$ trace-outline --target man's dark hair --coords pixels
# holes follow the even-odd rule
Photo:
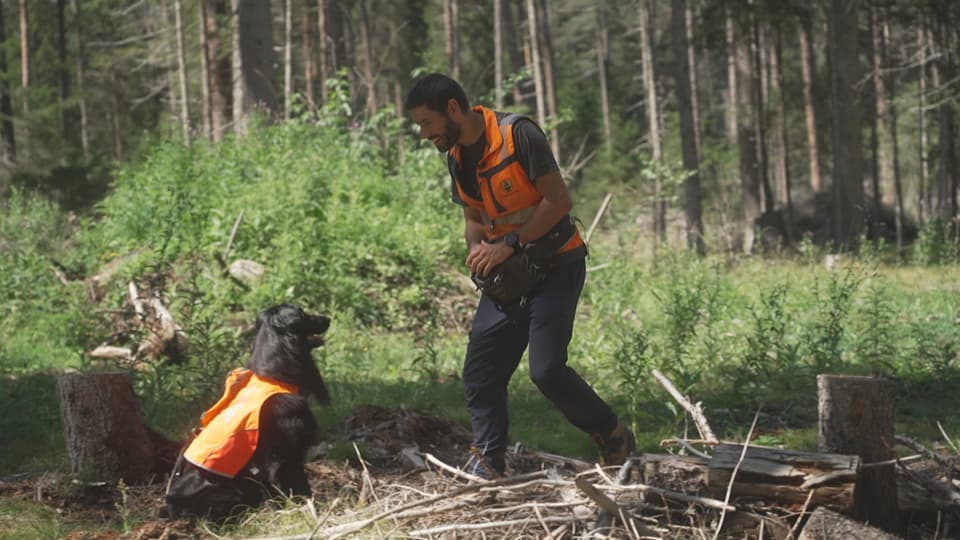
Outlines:
[[[455,99],[463,111],[469,110],[469,102],[463,89],[454,79],[439,73],[431,73],[421,78],[416,82],[406,98],[405,107],[407,111],[420,106],[425,106],[430,110],[441,113],[445,112],[450,99]]]

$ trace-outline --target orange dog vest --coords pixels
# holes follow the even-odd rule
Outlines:
[[[199,467],[222,476],[232,478],[244,468],[253,456],[258,444],[260,411],[265,401],[275,394],[298,394],[298,387],[258,376],[246,368],[237,368],[228,375],[223,396],[203,414],[201,421],[202,430],[190,444],[183,455],[188,461]]]

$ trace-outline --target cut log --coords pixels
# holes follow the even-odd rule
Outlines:
[[[864,463],[873,463],[894,459],[894,383],[883,378],[834,375],[818,375],[819,423],[819,451],[858,455]],[[891,532],[899,531],[899,517],[895,465],[867,468],[861,472],[852,515],[856,518]]]
[[[706,491],[708,474],[708,460],[700,457],[656,454],[643,454],[637,458],[643,483],[687,494],[701,494]]]
[[[67,373],[58,378],[58,387],[62,424],[72,472],[88,480],[115,482],[123,479],[128,485],[149,481],[155,466],[155,452],[147,429],[140,415],[129,375],[122,372],[103,373]]]
[[[900,538],[830,510],[824,507],[820,507],[811,515],[799,536],[797,540],[896,540]]]
[[[811,489],[815,491],[809,504],[813,506],[824,504],[836,507],[846,511],[852,509],[860,464],[860,458],[855,455],[847,455],[816,453],[755,446],[749,446],[739,467],[732,491],[733,496],[752,496],[783,504],[804,505]],[[716,447],[709,463],[708,485],[713,495],[722,498],[725,494],[731,476],[740,458],[742,451],[742,445],[721,444]]]

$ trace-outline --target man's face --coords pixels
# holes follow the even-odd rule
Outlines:
[[[440,152],[446,152],[459,140],[461,132],[460,125],[446,112],[442,113],[431,110],[425,106],[419,106],[409,110],[411,118],[419,127],[419,131],[421,139],[429,139]]]

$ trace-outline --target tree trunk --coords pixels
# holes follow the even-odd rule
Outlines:
[[[894,221],[898,259],[903,257],[903,226],[904,204],[902,194],[901,172],[899,156],[896,99],[896,75],[891,75],[889,82],[889,94],[890,100],[887,110],[887,117],[891,156],[892,156]],[[882,41],[884,56],[884,65],[888,61],[886,55],[886,45],[889,41],[889,26],[885,16],[882,21]]]
[[[781,504],[804,504],[811,490],[815,493],[809,503],[814,506],[828,504],[848,511],[853,508],[858,475],[862,459],[856,455],[847,455],[835,453],[818,453],[753,446],[748,447],[745,454],[741,445],[721,444],[714,449],[709,465],[709,476],[708,483],[713,494],[722,498],[726,491],[735,468],[737,472],[732,491],[733,496],[758,497],[762,499],[774,500]]]
[[[494,69],[495,91],[495,110],[502,110],[504,106],[503,69],[503,35],[502,31],[503,21],[503,0],[493,0],[493,4],[494,18],[493,22],[494,28]]]
[[[596,50],[597,66],[600,88],[601,109],[605,148],[608,153],[612,153],[612,141],[610,111],[606,67],[606,61],[608,42],[608,38],[606,20],[605,3],[601,3],[596,7],[597,32],[598,38],[596,42]]]
[[[303,50],[304,74],[304,97],[310,111],[314,111],[316,108],[314,87],[315,83],[315,63],[313,51],[313,22],[310,17],[310,4],[305,2],[302,20]]]
[[[815,75],[815,66],[812,42],[812,26],[805,16],[800,22],[799,32],[801,60],[801,67],[803,87],[806,133],[808,153],[809,179],[811,188],[815,194],[823,189],[823,184],[820,163],[820,146],[817,126],[816,101],[814,85]]]
[[[71,0],[71,12],[73,16],[75,29],[74,33],[75,39],[77,82],[78,103],[80,112],[80,131],[81,145],[85,162],[88,162],[90,158],[89,147],[88,120],[86,104],[85,87],[84,44],[82,39],[80,13],[77,0]]]
[[[106,373],[67,373],[58,378],[58,390],[64,434],[72,472],[90,480],[112,482],[122,480],[129,484],[146,482],[151,478],[155,463],[154,448],[140,414],[128,374],[120,372]]]
[[[655,243],[666,241],[665,213],[666,204],[662,194],[662,181],[660,175],[662,168],[662,149],[659,116],[659,102],[656,89],[655,64],[652,53],[652,44],[651,39],[652,31],[649,0],[639,0],[639,28],[640,38],[642,74],[645,93],[648,130],[651,149],[651,160],[653,173],[653,223]]]
[[[199,5],[199,26],[201,70],[201,103],[202,125],[203,136],[208,140],[212,140],[212,126],[211,87],[212,75],[211,70],[210,51],[208,41],[207,12],[208,8],[207,4],[207,0],[200,0]]]
[[[292,48],[292,0],[285,0],[284,7],[284,119],[289,121],[290,117],[291,99],[293,92]]]
[[[686,7],[684,15],[685,19],[685,24],[684,28],[687,45],[687,52],[689,70],[690,90],[690,96],[693,120],[693,127],[696,153],[699,156],[701,152],[700,115],[699,110],[698,83],[696,53],[694,34],[694,22],[693,3],[697,0],[690,0]]]
[[[788,132],[786,113],[786,102],[784,93],[782,55],[782,45],[781,32],[779,28],[773,28],[774,32],[771,55],[771,82],[772,90],[776,95],[775,132],[778,156],[776,172],[777,182],[777,200],[784,212],[785,218],[787,242],[792,242],[792,209],[791,182],[789,170],[789,155]]]
[[[561,160],[557,119],[558,112],[555,88],[555,78],[553,66],[553,51],[549,20],[549,13],[548,0],[537,0],[538,16],[542,29],[539,33],[543,64],[543,73],[545,85],[546,109],[552,124],[549,130],[551,147],[555,158],[558,164]]]
[[[372,46],[370,34],[370,26],[366,0],[359,2],[361,12],[361,16],[359,32],[361,43],[363,50],[363,62],[362,66],[364,82],[367,89],[366,96],[366,113],[369,118],[376,112],[378,103],[376,89],[376,80],[374,72]]]
[[[834,159],[832,188],[833,194],[833,211],[832,224],[834,245],[837,250],[852,249],[863,228],[863,210],[864,198],[862,164],[862,141],[857,88],[860,78],[858,51],[858,16],[856,0],[831,0],[829,21],[830,27],[831,84],[833,105],[832,124]]]
[[[66,28],[65,19],[65,0],[57,0],[57,47],[59,64],[57,69],[58,77],[58,114],[61,136],[66,140],[69,133],[66,114],[66,103],[69,97],[69,74],[67,70]]]
[[[205,21],[207,65],[209,70],[208,81],[208,86],[210,93],[210,115],[211,135],[212,141],[221,141],[224,137],[225,131],[232,118],[232,90],[231,57],[223,53],[221,45],[223,41],[221,35],[222,23],[227,14],[226,0],[202,0]]]
[[[546,120],[542,68],[540,56],[538,32],[538,24],[535,6],[535,0],[526,0],[528,29],[531,54],[531,60],[530,60],[534,82],[536,105],[537,121],[541,126],[545,125]]]
[[[122,132],[121,123],[119,89],[115,72],[110,70],[107,78],[109,86],[109,90],[110,122],[112,130],[115,158],[119,161],[125,161],[125,151],[122,138]]]
[[[742,192],[742,204],[744,216],[743,248],[746,253],[752,253],[755,236],[755,221],[761,215],[760,168],[757,151],[758,147],[755,115],[758,109],[755,105],[755,95],[751,84],[747,84],[751,79],[754,70],[749,27],[744,26],[737,29],[736,41],[738,116],[737,139],[739,153],[739,164]]]
[[[886,39],[884,35],[885,21],[875,7],[871,13],[871,38],[873,49],[873,74],[877,121],[877,154],[876,158],[878,163],[877,180],[880,192],[874,193],[876,209],[878,214],[882,206],[893,206],[895,202],[893,160],[890,127],[887,121],[890,114],[887,91],[887,77],[886,72],[887,66]]]
[[[948,224],[957,213],[955,191],[956,193],[956,159],[954,150],[955,134],[953,112],[949,102],[944,102],[938,106],[939,128],[939,150],[938,203],[939,217]]]
[[[888,534],[880,530],[835,512],[825,507],[819,507],[813,513],[800,533],[798,540],[807,540],[840,539],[846,538],[862,540],[896,540],[901,537]]]
[[[327,0],[318,0],[318,17],[317,21],[318,37],[319,74],[320,82],[320,98],[321,104],[326,104],[328,100],[327,80],[331,77],[330,62],[330,54],[328,50],[329,37],[327,27]]]
[[[234,12],[234,49],[233,53],[234,93],[233,105],[234,127],[237,134],[241,135],[246,133],[248,129],[249,115],[256,110],[263,112],[269,119],[273,117],[277,107],[276,94],[273,84],[274,58],[270,2],[266,0],[232,0],[231,4]]]
[[[520,72],[524,68],[523,49],[521,36],[522,32],[519,22],[522,18],[522,4],[519,2],[507,2],[503,11],[504,19],[504,23],[506,26],[506,46],[510,56],[511,72],[515,74]],[[523,97],[520,85],[521,84],[517,83],[512,86],[513,102],[514,107],[523,104]]]
[[[820,374],[817,378],[818,387],[819,433],[819,451],[858,455],[866,463],[885,461],[894,458],[894,398],[895,386],[890,380],[879,378]],[[897,531],[899,527],[895,471],[894,465],[861,470],[853,508],[854,516],[890,531]]]
[[[726,25],[727,82],[725,122],[727,140],[732,144],[736,144],[738,140],[738,116],[737,63],[737,42],[734,24],[729,7],[725,10],[726,18]]]
[[[184,47],[184,36],[181,12],[182,11],[181,0],[174,0],[175,27],[177,43],[177,50],[178,72],[181,108],[180,106],[182,128],[184,141],[188,145],[190,141],[190,127],[189,104],[187,85],[186,62]]]
[[[918,117],[920,137],[919,148],[920,177],[917,196],[918,216],[918,223],[922,226],[925,222],[926,194],[929,189],[929,165],[927,157],[928,137],[928,129],[926,117],[927,97],[926,79],[927,75],[926,65],[927,61],[926,25],[922,23],[917,35],[918,57],[919,68]]]
[[[458,0],[443,0],[445,40],[445,51],[448,61],[448,67],[452,78],[459,81],[460,75],[459,40],[459,17]]]
[[[754,65],[750,80],[752,86],[755,111],[753,117],[755,122],[757,154],[759,161],[758,168],[762,191],[761,209],[765,212],[772,211],[774,207],[773,192],[769,175],[769,162],[767,146],[766,105],[766,89],[765,81],[769,70],[765,64],[762,53],[763,49],[761,41],[758,18],[756,13],[752,13],[750,18],[751,32],[751,47]]]
[[[687,243],[689,248],[699,255],[704,255],[703,229],[701,211],[701,197],[699,173],[699,158],[697,152],[697,143],[691,81],[691,67],[688,63],[688,52],[686,15],[687,11],[686,0],[672,0],[672,20],[673,48],[676,68],[675,75],[677,90],[677,103],[680,119],[680,128],[683,165],[687,175],[683,188]]]
[[[20,40],[21,60],[21,77],[22,99],[23,127],[21,141],[25,143],[22,146],[23,154],[27,154],[30,141],[30,107],[29,103],[30,85],[30,58],[29,21],[28,0],[20,0],[19,5]]]
[[[0,139],[2,146],[2,155],[6,163],[11,164],[16,162],[16,140],[13,122],[13,112],[8,73],[8,65],[6,47],[0,53],[0,115],[2,115],[2,128],[0,128]],[[0,3],[0,43],[6,43],[3,7]]]

